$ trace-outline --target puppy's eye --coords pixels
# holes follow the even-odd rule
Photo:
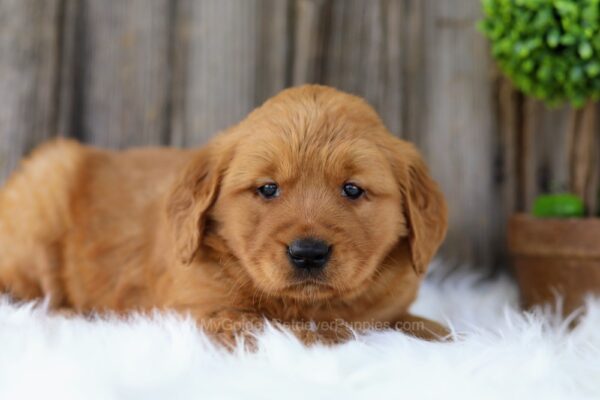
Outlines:
[[[352,183],[345,183],[342,187],[342,195],[349,198],[350,199],[354,200],[359,198],[364,194],[364,190],[358,186]]]
[[[262,186],[257,189],[258,192],[263,198],[268,199],[272,199],[278,197],[280,193],[280,191],[277,185],[278,184],[270,183]]]

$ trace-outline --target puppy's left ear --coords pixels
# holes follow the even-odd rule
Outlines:
[[[174,237],[176,255],[183,264],[190,264],[201,247],[205,229],[208,211],[214,203],[218,195],[220,183],[224,167],[224,152],[217,150],[216,144],[212,143],[197,152],[192,159],[184,168],[167,197],[166,211],[168,220]]]
[[[401,191],[405,216],[407,222],[409,246],[413,268],[418,275],[425,273],[430,262],[444,239],[447,229],[447,206],[443,195],[437,184],[432,178],[425,163],[418,151],[412,144],[398,139],[394,139],[396,145],[392,147],[394,151],[392,162]]]

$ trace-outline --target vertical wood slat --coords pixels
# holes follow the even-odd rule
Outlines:
[[[458,0],[451,2],[428,0],[425,5],[425,69],[422,73],[425,80],[425,99],[422,111],[424,129],[419,140],[433,174],[440,184],[448,200],[450,216],[450,227],[443,251],[447,258],[469,264],[492,264],[494,251],[502,239],[498,237],[500,220],[498,211],[500,207],[498,189],[495,185],[495,156],[494,152],[496,129],[493,113],[494,107],[491,65],[486,41],[476,29],[476,23],[480,16],[479,2],[468,0]]]
[[[80,88],[80,71],[79,67],[83,60],[80,60],[80,48],[78,47],[81,43],[80,39],[82,34],[83,24],[80,20],[81,14],[81,9],[79,0],[62,0],[62,10],[60,22],[61,27],[60,38],[60,57],[59,64],[57,68],[56,99],[56,130],[59,135],[68,136],[75,136],[76,127],[79,129],[81,118],[81,108],[75,109],[76,94]]]
[[[591,152],[592,153],[591,168],[589,180],[587,203],[589,207],[588,211],[588,215],[600,216],[600,105],[596,104],[595,107],[595,135],[591,144],[592,147]]]
[[[289,10],[287,2],[274,0],[248,0],[243,2],[230,0],[214,0],[198,1],[182,0],[177,14],[178,30],[176,37],[176,55],[175,106],[173,120],[173,143],[177,145],[198,145],[205,142],[217,132],[239,121],[260,102],[284,88],[286,80],[287,19]]]
[[[596,104],[590,103],[584,107],[571,113],[570,134],[569,159],[571,191],[581,197],[585,202],[588,208],[587,211],[589,215],[596,215],[596,204],[600,193],[598,189],[598,175],[600,174],[599,151],[599,140],[600,128],[599,119],[597,114],[598,108]]]
[[[388,26],[388,22],[394,22],[393,17],[398,17],[398,7],[389,7],[393,3],[378,1],[366,2],[358,0],[338,0],[333,2],[326,58],[323,80],[325,83],[362,96],[379,111],[383,120],[391,131],[401,135],[402,108],[401,99],[402,90],[401,37],[398,30],[399,26],[394,25]]]
[[[406,0],[400,2],[393,1],[389,3],[395,7],[401,6],[399,18],[391,18],[397,14],[393,9],[388,14],[388,26],[393,27],[397,25],[401,27],[400,37],[402,38],[401,48],[402,56],[402,107],[401,114],[402,124],[401,133],[403,137],[419,144],[420,135],[424,128],[426,117],[424,117],[426,76],[422,73],[425,69],[425,52],[426,48],[424,31],[426,27],[425,20],[425,1],[419,0]]]
[[[496,70],[496,92],[497,100],[495,116],[498,128],[498,135],[496,145],[496,158],[497,172],[495,182],[498,188],[500,206],[499,211],[498,238],[506,237],[507,229],[506,222],[511,215],[521,208],[519,186],[521,182],[520,177],[520,170],[521,166],[519,162],[521,153],[519,146],[522,136],[522,115],[521,111],[522,101],[522,96],[517,93],[510,81]],[[500,242],[495,247],[494,261],[497,265],[506,265],[508,259],[504,244],[500,238]]]
[[[523,198],[522,209],[529,212],[536,197],[543,193],[565,191],[569,190],[569,124],[572,112],[568,106],[557,109],[550,109],[535,99],[526,98],[523,111],[524,137],[522,160],[523,168],[522,175],[523,183],[521,189]]]
[[[324,41],[328,31],[327,27],[329,23],[328,19],[330,6],[330,2],[325,0],[295,0],[293,4],[294,15],[293,48],[293,53],[290,60],[291,66],[291,85],[299,85],[304,83],[319,82],[322,80],[322,71],[323,58],[326,52]]]
[[[180,100],[175,109],[173,140],[176,145],[197,145],[203,143],[216,132],[239,119],[250,110],[254,102],[255,85],[254,76],[257,61],[255,55],[254,43],[258,34],[257,11],[257,2],[253,0],[242,2],[211,0],[199,2],[183,0],[180,4],[177,17],[178,32],[176,52],[182,50],[183,54],[178,56],[177,61],[183,63],[177,72],[182,74],[182,81],[176,89]]]
[[[171,2],[167,0],[111,0],[105,1],[83,0],[78,2],[82,28],[77,39],[82,42],[75,47],[80,51],[73,56],[80,64],[79,87],[74,95],[72,117],[78,119],[71,133],[90,143],[111,147],[123,147],[137,145],[164,144],[168,136],[168,115],[170,96],[170,58]]]
[[[41,141],[55,134],[55,108],[56,104],[55,89],[58,61],[60,2],[55,0],[41,2],[33,0],[0,0],[0,93],[2,97],[0,101],[0,183],[4,180],[17,164],[22,155]]]
[[[296,49],[294,61],[294,84],[313,82],[323,83],[362,96],[379,111],[388,128],[396,134],[400,134],[402,123],[402,80],[400,18],[400,3],[396,2],[376,1],[366,2],[359,0],[335,0],[328,3],[303,0],[297,2],[296,41]]]
[[[521,98],[508,79],[502,76],[497,72],[498,76],[497,85],[497,95],[498,101],[496,111],[499,137],[498,138],[498,154],[500,166],[498,181],[502,198],[503,208],[503,213],[505,217],[518,210],[520,206],[519,201],[519,167],[518,162],[520,154],[518,147],[519,143],[522,124],[520,109],[521,103]]]
[[[256,73],[257,87],[255,95],[255,105],[259,105],[286,87],[291,78],[291,70],[289,60],[291,58],[293,49],[291,40],[293,21],[293,3],[288,0],[260,0],[258,4],[259,10],[259,33],[257,55],[258,60]]]

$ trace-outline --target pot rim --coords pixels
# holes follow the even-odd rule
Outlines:
[[[508,247],[510,252],[515,255],[556,257],[600,258],[600,218],[595,217],[583,218],[540,218],[523,213],[511,215],[508,222]]]

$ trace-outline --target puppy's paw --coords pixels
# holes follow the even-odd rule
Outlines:
[[[306,322],[298,322],[291,324],[291,327],[288,327],[295,336],[306,345],[310,346],[315,344],[334,345],[346,342],[354,338],[355,336],[354,332],[349,324],[342,320],[334,320],[332,321]]]
[[[395,322],[395,328],[415,337],[430,341],[446,341],[451,339],[451,332],[444,326],[436,322],[420,317],[408,314],[402,316],[397,320]]]
[[[215,343],[232,351],[240,346],[249,351],[254,351],[257,347],[256,335],[264,330],[264,318],[258,314],[250,311],[234,309],[225,309],[211,314],[209,318],[198,319],[199,325]]]

